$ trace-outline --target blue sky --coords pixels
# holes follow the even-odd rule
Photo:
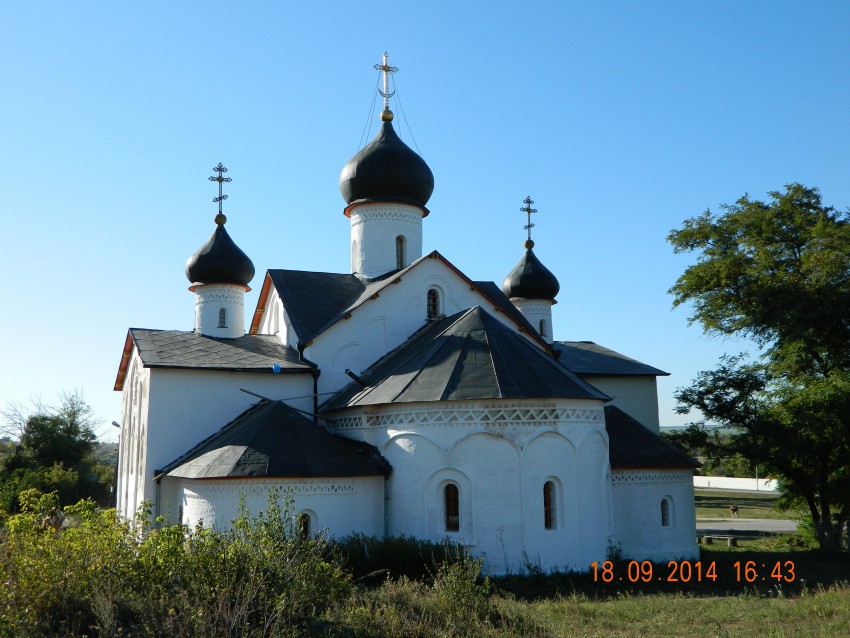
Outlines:
[[[52,401],[63,391],[81,390],[105,424],[119,418],[120,395],[112,390],[127,327],[192,329],[193,299],[183,272],[185,261],[213,232],[215,185],[206,180],[218,161],[229,167],[228,230],[259,271],[245,305],[252,311],[265,268],[349,271],[349,229],[338,187],[339,170],[360,144],[376,84],[374,65],[389,50],[407,123],[397,118],[397,132],[413,146],[408,126],[437,183],[424,229],[424,250],[437,249],[473,279],[502,280],[522,255],[524,196],[535,199],[535,253],[560,279],[561,291],[554,313],[556,339],[590,339],[672,373],[660,382],[661,424],[679,424],[671,394],[725,354],[753,348],[745,343],[704,337],[666,292],[693,257],[673,254],[665,236],[687,218],[747,194],[760,198],[794,180],[821,189],[825,202],[842,210],[850,206],[848,84],[850,4],[843,2],[650,2],[424,3],[404,7],[384,2],[283,2],[5,3],[0,26],[3,98],[0,102],[0,275],[5,293],[0,314],[0,402]],[[104,424],[98,433],[114,438],[118,431]]]

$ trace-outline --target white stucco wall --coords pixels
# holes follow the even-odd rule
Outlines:
[[[200,334],[212,337],[223,338],[234,338],[244,336],[244,297],[247,287],[225,284],[207,284],[192,287],[196,295],[195,302],[195,331]],[[224,328],[220,324],[220,313],[224,310]]]
[[[351,381],[344,371],[347,367],[358,374],[388,352],[403,343],[415,332],[425,325],[427,318],[427,293],[431,288],[439,293],[441,315],[451,315],[475,306],[480,306],[498,320],[516,331],[517,327],[503,312],[497,311],[492,304],[440,260],[426,259],[401,278],[400,283],[387,285],[377,299],[370,299],[352,312],[350,318],[339,322],[317,337],[305,350],[304,356],[320,365],[322,372],[319,382],[320,392],[334,392]],[[523,335],[530,342],[540,347],[530,336]]]
[[[613,470],[612,475],[612,491],[615,528],[611,541],[622,548],[623,559],[662,561],[698,558],[699,554],[696,539],[695,510],[691,470],[650,470]],[[661,503],[664,498],[669,500],[669,518],[667,527],[662,524]]]
[[[287,512],[295,517],[302,513],[309,515],[311,531],[328,530],[332,536],[339,538],[355,533],[377,536],[383,535],[384,476],[366,477],[298,479],[249,479],[209,480],[163,479],[163,492],[170,490],[175,499],[169,503],[170,520],[175,521],[182,513],[182,522],[192,527],[201,523],[205,526],[226,530],[237,516],[240,495],[244,497],[247,510],[253,516],[267,508],[270,487],[278,490],[280,506],[288,505]]]
[[[553,302],[547,300],[527,299],[514,298],[510,300],[529,322],[540,333],[541,321],[544,322],[544,329],[541,335],[547,342],[551,344],[553,340],[552,311]]]
[[[446,537],[468,544],[485,556],[490,573],[519,572],[530,562],[544,569],[587,569],[592,561],[604,559],[611,526],[609,485],[607,481],[607,440],[601,401],[529,400],[515,401],[448,402],[384,406],[349,412],[336,422],[336,432],[375,444],[393,467],[390,483],[390,532],[438,540]],[[460,494],[460,531],[446,531],[443,489],[448,482],[456,484]],[[556,524],[553,529],[544,529],[543,486],[548,479],[556,483]]]
[[[145,467],[147,458],[147,447],[145,443],[147,432],[150,380],[150,371],[144,368],[135,348],[128,366],[121,399],[122,410],[121,427],[119,434],[119,461],[116,488],[116,506],[119,512],[129,517],[134,513],[138,505],[144,498]]]
[[[369,278],[373,278],[398,269],[396,246],[396,238],[400,236],[404,238],[404,256],[402,269],[422,256],[422,233],[423,213],[421,209],[415,206],[393,203],[383,203],[377,202],[357,205],[350,209],[352,264],[352,272]]]
[[[127,487],[123,478],[119,476],[119,511],[123,516],[131,517],[143,499],[155,500],[154,472],[175,459],[221,428],[260,399],[239,390],[243,388],[271,399],[286,399],[289,405],[309,412],[313,411],[313,380],[311,374],[281,374],[169,369],[144,369],[139,365],[130,369],[125,385],[124,396],[128,397],[133,388],[144,385],[142,378],[147,380],[148,394],[134,429],[128,429],[126,414],[121,434],[121,461],[123,465],[125,445],[129,452],[128,459],[134,459],[134,450],[139,449],[138,474],[127,474]],[[132,484],[135,479],[138,487],[133,489]],[[130,399],[122,398],[125,403]]]
[[[257,333],[276,336],[281,344],[287,346],[295,348],[299,341],[299,337],[293,329],[291,321],[275,288],[272,286],[265,306],[265,310],[262,315],[259,323]]]
[[[636,376],[588,376],[581,377],[586,381],[613,399],[607,404],[618,407],[655,433],[660,433],[656,377],[648,375]]]

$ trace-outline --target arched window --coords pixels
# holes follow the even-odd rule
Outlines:
[[[427,319],[432,320],[437,318],[439,314],[439,293],[433,288],[428,290],[427,295]]]
[[[671,505],[669,497],[666,497],[661,500],[660,506],[661,512],[661,521],[662,527],[671,527]]]
[[[396,266],[399,270],[405,267],[405,255],[406,249],[404,236],[396,236]]]
[[[459,491],[457,485],[450,483],[445,486],[444,491],[445,527],[447,532],[454,532],[459,531]]]
[[[221,307],[219,311],[218,322],[218,328],[227,328],[226,321],[226,309]]]
[[[547,530],[556,528],[556,491],[555,484],[551,481],[546,481],[543,487],[544,522],[544,526]]]
[[[352,240],[351,257],[351,269],[352,273],[357,273],[358,255],[358,245],[357,240]]]
[[[539,332],[540,336],[546,338],[546,323],[545,319],[541,319],[539,323]]]
[[[298,525],[299,535],[302,540],[308,539],[311,529],[311,523],[309,514],[302,512],[298,517]]]

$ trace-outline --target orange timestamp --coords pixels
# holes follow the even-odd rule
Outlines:
[[[718,570],[716,561],[705,562],[699,561],[668,561],[666,565],[653,563],[649,561],[629,561],[617,564],[607,560],[602,562],[595,561],[590,565],[593,581],[606,583],[621,582],[637,583],[662,582],[670,583],[715,582],[718,578]],[[731,575],[735,581],[750,583],[774,581],[790,583],[796,581],[796,570],[794,561],[789,560],[770,563],[758,563],[754,561],[736,561],[732,566],[734,571]]]

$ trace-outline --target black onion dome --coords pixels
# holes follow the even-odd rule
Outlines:
[[[384,121],[379,133],[371,142],[348,161],[341,171],[340,180],[340,191],[347,204],[363,201],[389,201],[414,204],[423,208],[433,192],[434,184],[433,174],[424,160],[404,143],[395,132],[390,121]]]
[[[232,240],[222,224],[220,224],[207,242],[188,259],[185,270],[187,278],[194,284],[208,284],[217,283],[243,285],[247,286],[255,274],[255,269],[253,263],[247,256]]]
[[[502,285],[502,291],[510,298],[541,299],[554,300],[560,289],[559,282],[552,272],[547,269],[534,254],[532,249],[528,248],[525,254],[514,269],[508,274]]]

